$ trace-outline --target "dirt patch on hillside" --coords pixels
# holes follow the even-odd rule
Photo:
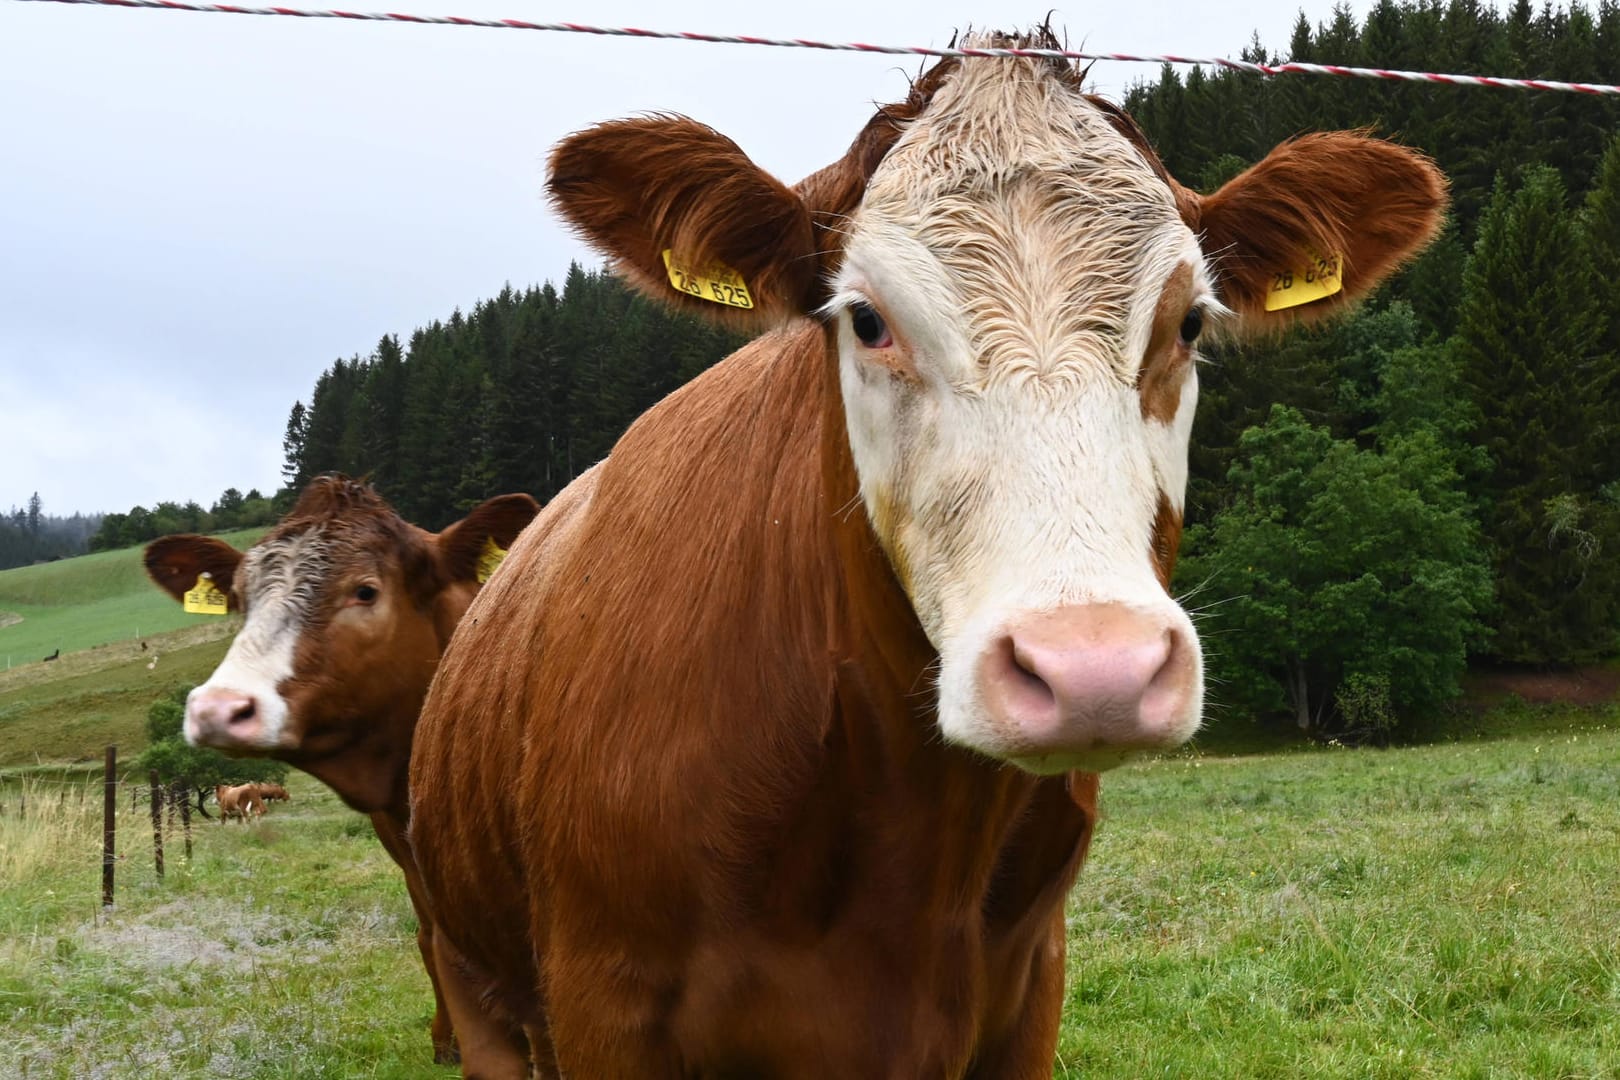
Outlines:
[[[1471,706],[1485,708],[1513,697],[1535,704],[1568,704],[1591,706],[1620,700],[1620,668],[1591,666],[1558,671],[1499,669],[1470,672],[1464,681],[1465,701]]]
[[[23,622],[23,616],[14,612],[0,611],[0,628],[8,627]]]

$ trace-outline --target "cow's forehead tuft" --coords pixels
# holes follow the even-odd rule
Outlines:
[[[332,546],[328,528],[313,526],[302,530],[279,532],[256,545],[245,555],[242,568],[243,585],[250,603],[258,607],[267,604],[291,604],[302,607],[307,605],[332,567]]]
[[[1125,348],[1139,297],[1153,293],[1183,254],[1188,234],[1170,188],[1132,140],[1061,72],[1041,60],[961,64],[871,177],[857,223],[899,230],[926,248],[941,270],[983,371],[992,378],[1019,369],[1047,375],[1045,357],[1088,357],[1122,380],[1132,377],[1136,364]]]

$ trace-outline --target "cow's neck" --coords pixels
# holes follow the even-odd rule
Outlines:
[[[408,772],[414,723],[421,704],[419,698],[406,726],[402,726],[398,716],[374,717],[360,738],[329,754],[309,757],[288,757],[289,762],[327,785],[351,808],[364,813],[389,815],[402,825],[408,820]]]

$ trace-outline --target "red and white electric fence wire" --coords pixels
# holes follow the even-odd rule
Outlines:
[[[940,48],[828,42],[677,31],[658,31],[627,27],[606,27],[573,23],[408,14],[194,3],[183,0],[16,0],[20,2],[43,2],[263,16],[280,16],[544,31],[636,38],[933,57],[1030,57],[1215,66],[1265,76],[1292,74],[1326,75],[1436,84],[1566,92],[1620,96],[1620,86],[1292,62],[1273,65],[1222,58],[1087,52],[1039,48]]]

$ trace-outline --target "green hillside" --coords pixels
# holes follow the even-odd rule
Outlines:
[[[140,639],[213,621],[217,617],[185,614],[179,605],[149,582],[141,566],[141,546],[0,572],[0,672],[37,662],[58,648],[64,657],[73,652]],[[252,544],[267,530],[261,527],[220,534],[228,542],[242,549]]]

